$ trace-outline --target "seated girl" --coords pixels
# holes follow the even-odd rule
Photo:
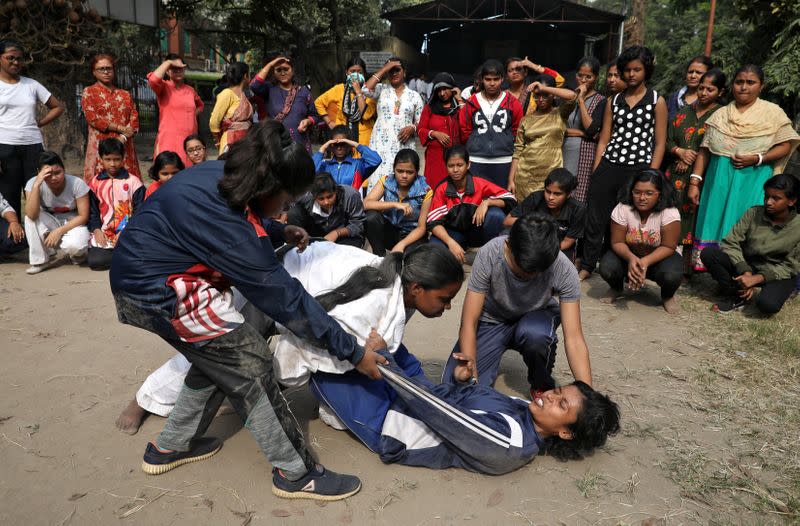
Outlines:
[[[312,156],[316,171],[330,173],[336,182],[338,184],[360,189],[363,184],[382,162],[381,157],[373,150],[350,139],[348,126],[344,125],[338,125],[331,130],[331,139],[322,145]],[[354,151],[358,153],[358,157],[354,157]]]
[[[145,193],[145,200],[151,195],[174,175],[185,168],[183,162],[176,152],[168,151],[163,151],[156,156],[149,170],[149,175],[153,182],[148,187]]]
[[[428,185],[424,176],[418,174],[420,162],[418,154],[413,149],[401,149],[395,157],[393,167],[394,175],[381,177],[363,201],[366,212],[366,236],[375,255],[384,256],[387,247],[391,247],[391,252],[402,252],[427,240],[426,220],[433,193]]]
[[[0,256],[10,255],[24,250],[27,246],[25,238],[25,232],[23,228],[20,224],[19,218],[16,212],[6,199],[0,193]]]
[[[207,161],[207,147],[205,141],[197,134],[188,135],[184,140],[183,145],[187,158],[191,162],[191,166]]]
[[[92,234],[87,256],[88,265],[93,270],[106,270],[110,268],[114,248],[121,233],[144,199],[145,189],[139,177],[131,177],[123,166],[125,151],[124,146],[118,139],[111,138],[100,141],[98,150],[104,170],[89,181],[89,213],[88,228]]]
[[[38,174],[26,182],[24,216],[25,234],[29,248],[29,261],[31,266],[25,272],[29,274],[36,274],[50,267],[52,259],[58,248],[69,256],[73,264],[80,264],[85,260],[89,245],[90,233],[86,226],[90,214],[89,210],[90,206],[89,188],[82,178],[66,174],[63,161],[55,152],[45,151],[38,155]]]
[[[500,234],[506,214],[517,203],[513,194],[489,181],[472,175],[469,170],[470,166],[469,155],[463,145],[456,145],[445,151],[445,162],[448,172],[448,178],[435,189],[427,219],[427,227],[431,233],[431,241],[445,245],[460,261],[465,262],[465,248],[482,246],[487,242]]]
[[[800,220],[797,213],[798,195],[800,191],[800,181],[793,175],[784,173],[768,179],[763,186],[765,194],[763,206],[755,206],[746,211],[723,240],[720,247],[707,247],[701,254],[701,259],[711,276],[718,282],[727,298],[712,307],[719,312],[728,312],[740,308],[753,297],[756,287],[762,287],[755,303],[761,312],[770,315],[779,312],[795,289],[795,282],[800,271]]]
[[[670,315],[679,312],[679,306],[674,296],[681,283],[683,270],[682,257],[675,252],[680,236],[680,214],[675,205],[675,197],[672,188],[660,171],[648,167],[636,173],[625,188],[619,203],[613,210],[611,216],[611,248],[600,260],[600,274],[611,287],[609,295],[604,301],[611,304],[622,296],[623,284],[627,279],[630,290],[637,291],[642,288],[646,278],[655,281],[661,288],[661,296],[663,307]]]
[[[571,261],[575,261],[575,248],[577,240],[583,236],[586,209],[583,203],[571,197],[571,193],[577,186],[577,178],[564,168],[556,168],[549,173],[544,183],[544,190],[534,192],[517,205],[505,219],[503,225],[510,228],[521,216],[532,213],[538,213],[551,216],[558,223],[558,237],[560,244],[560,249]]]
[[[305,229],[311,237],[323,237],[330,242],[359,247],[364,245],[364,223],[365,217],[363,203],[359,192],[351,187],[337,184],[331,175],[325,172],[318,172],[312,185],[311,190],[292,205],[288,212],[288,224],[298,226]]]

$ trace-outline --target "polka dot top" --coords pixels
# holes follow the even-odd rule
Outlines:
[[[612,163],[623,165],[649,164],[652,159],[654,144],[655,110],[658,97],[656,90],[649,89],[633,108],[628,107],[623,93],[619,93],[613,98],[612,115],[612,134],[603,156]]]

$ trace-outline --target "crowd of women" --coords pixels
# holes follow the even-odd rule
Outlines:
[[[316,98],[296,80],[291,59],[277,56],[252,77],[246,63],[231,63],[208,123],[221,160],[210,161],[196,123],[204,104],[185,80],[185,63],[172,55],[146,77],[157,97],[160,118],[148,188],[143,184],[134,145],[139,120],[130,94],[114,85],[115,59],[103,53],[90,60],[95,83],[84,90],[81,103],[89,128],[83,178],[66,175],[59,155],[43,150],[40,128],[59,116],[62,105],[39,83],[20,74],[25,50],[15,41],[0,42],[0,212],[4,252],[29,249],[31,275],[48,268],[59,247],[75,263],[108,270],[120,321],[160,335],[181,354],[153,374],[121,415],[117,426],[133,434],[150,411],[168,417],[163,433],[146,448],[142,470],[155,475],[216,454],[222,442],[203,435],[226,395],[273,465],[273,492],[282,497],[333,500],[357,493],[360,480],[327,470],[314,462],[278,384],[310,382],[326,423],[351,431],[384,461],[503,474],[529,461],[541,450],[563,458],[581,458],[619,429],[617,405],[593,390],[589,351],[581,329],[580,282],[597,270],[610,287],[607,302],[656,281],[666,312],[677,312],[676,291],[695,270],[708,270],[725,296],[713,308],[726,313],[752,299],[763,313],[775,314],[795,291],[800,262],[799,180],[783,172],[800,139],[782,109],[760,98],[765,76],[757,65],[742,65],[731,80],[704,55],[689,61],[684,87],[665,99],[649,86],[656,64],[651,50],[642,46],[627,48],[605,71],[605,86],[598,90],[601,66],[592,56],[577,62],[574,90],[558,72],[524,58],[485,61],[476,72],[474,84],[462,91],[448,72],[434,75],[428,102],[405,84],[406,65],[395,57],[371,75],[360,58],[349,61],[342,81]],[[415,357],[402,344],[403,327],[415,310],[430,318],[441,315],[463,284],[467,250],[478,247],[465,295],[460,328],[439,385],[427,379]],[[526,364],[532,402],[522,403],[492,390],[505,350],[519,351]],[[552,376],[560,325],[573,384],[558,388]],[[275,354],[275,370],[266,349],[272,335],[293,351]],[[311,156],[313,127],[328,128],[328,138]],[[416,147],[418,138],[425,151],[424,173]],[[38,104],[49,110],[37,120]],[[347,304],[347,317],[335,311]]]

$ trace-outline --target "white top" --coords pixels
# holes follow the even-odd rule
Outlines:
[[[482,110],[486,117],[488,122],[492,121],[503,100],[507,96],[507,92],[503,91],[494,101],[490,102],[484,96],[483,92],[479,92],[476,97]]]
[[[37,103],[46,104],[52,94],[43,86],[35,80],[25,77],[21,77],[17,83],[10,84],[0,80],[0,144],[21,145],[39,144],[43,142],[42,134],[37,124],[36,115]]]
[[[88,185],[80,178],[70,175],[65,175],[65,186],[60,195],[55,195],[46,182],[42,183],[39,189],[40,201],[40,208],[61,220],[70,219],[77,213],[77,206],[76,199],[87,195],[89,191]],[[25,187],[26,194],[31,192],[36,178],[35,177],[28,180]]]

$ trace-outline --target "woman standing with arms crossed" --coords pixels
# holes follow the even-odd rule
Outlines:
[[[292,139],[303,145],[309,153],[311,148],[310,140],[307,130],[318,122],[320,118],[312,99],[311,93],[307,87],[300,85],[295,76],[293,66],[289,58],[280,55],[268,63],[251,79],[250,86],[253,93],[263,98],[266,102],[266,108],[268,116],[282,123],[289,132]]]
[[[717,246],[743,214],[751,207],[761,204],[764,198],[763,184],[772,176],[782,173],[792,153],[800,142],[800,137],[795,131],[790,120],[779,106],[759,98],[764,84],[763,70],[758,65],[748,64],[741,67],[735,74],[732,89],[734,101],[714,113],[706,122],[706,131],[690,177],[688,196],[692,203],[699,205],[694,249],[699,253],[708,246]]]
[[[192,165],[183,149],[183,142],[185,138],[198,132],[197,117],[203,110],[204,104],[193,88],[185,84],[185,73],[186,65],[181,58],[174,54],[169,54],[164,62],[154,71],[147,75],[148,83],[156,94],[159,110],[159,125],[153,157],[155,158],[161,151],[172,151],[177,152],[186,166]]]
[[[623,185],[645,167],[658,168],[662,161],[665,149],[667,125],[667,110],[665,101],[657,92],[646,85],[655,70],[655,57],[649,48],[642,46],[633,46],[624,50],[617,59],[617,66],[627,86],[624,91],[614,96],[606,105],[602,128],[596,150],[594,171],[591,177],[588,196],[583,258],[581,262],[580,279],[586,279],[591,275],[602,253],[603,241],[608,229],[612,210],[616,206],[618,194]]]
[[[248,129],[252,126],[253,108],[244,92],[245,88],[250,84],[249,66],[242,62],[234,62],[229,67],[225,77],[229,86],[218,94],[214,108],[210,117],[209,126],[219,150],[220,155],[224,154],[232,144],[244,137]]]
[[[141,179],[140,171],[133,139],[139,128],[138,112],[129,92],[115,86],[115,60],[112,55],[100,53],[94,56],[90,64],[96,82],[82,91],[81,106],[88,124],[88,134],[84,167],[84,181],[88,183],[94,177],[104,170],[98,151],[99,142],[104,139],[113,138],[120,140],[125,146],[124,168],[132,175]]]
[[[419,121],[418,133],[422,144],[425,148],[425,178],[429,186],[433,189],[441,182],[447,178],[447,169],[444,162],[444,150],[454,145],[460,144],[460,128],[458,118],[458,112],[463,102],[452,75],[443,72],[436,75],[433,80],[432,97],[428,104],[423,108]]]
[[[63,113],[64,109],[59,101],[43,86],[33,79],[20,75],[25,59],[22,44],[14,40],[0,40],[0,192],[15,211],[21,211],[21,193],[25,182],[36,174],[38,157],[43,150],[43,138],[40,128],[50,123]],[[36,114],[38,104],[45,105],[49,110],[40,120]]]

